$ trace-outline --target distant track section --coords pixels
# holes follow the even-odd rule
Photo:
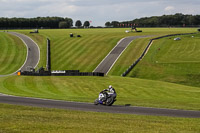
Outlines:
[[[27,48],[27,55],[26,60],[23,65],[18,71],[20,70],[24,71],[28,70],[26,69],[31,67],[34,68],[38,65],[40,58],[40,50],[37,44],[29,37],[25,35],[19,33],[13,32],[8,32],[8,33],[18,37],[23,41]],[[16,73],[15,71],[14,75]]]
[[[110,70],[121,55],[123,52],[128,46],[132,41],[138,38],[142,38],[147,37],[149,36],[130,36],[132,37],[127,37],[120,40],[117,44],[109,53],[102,61],[95,69],[93,72],[100,72],[105,74],[106,76]]]

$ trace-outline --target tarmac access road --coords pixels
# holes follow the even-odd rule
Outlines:
[[[35,98],[29,98],[13,96],[3,95],[5,94],[0,94],[0,103],[12,104],[19,105],[31,106],[35,107],[52,108],[62,109],[73,110],[87,111],[98,112],[116,113],[125,114],[129,114],[144,115],[163,116],[177,117],[194,118],[200,118],[200,111],[192,111],[180,110],[170,109],[154,108],[142,107],[126,106],[112,105],[114,106],[95,105],[90,103],[72,102],[57,100],[51,100]]]
[[[127,37],[120,40],[117,44],[109,53],[102,61],[95,69],[93,72],[100,72],[105,74],[106,76],[110,70],[115,63],[121,55],[123,52],[133,40],[140,38],[150,37],[152,36],[129,36],[131,37]]]

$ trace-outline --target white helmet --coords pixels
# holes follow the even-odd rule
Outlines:
[[[113,88],[112,87],[112,85],[109,85],[109,89]]]

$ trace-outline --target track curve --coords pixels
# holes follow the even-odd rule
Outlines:
[[[30,67],[34,68],[38,65],[40,58],[40,50],[37,44],[38,43],[36,43],[29,37],[23,34],[18,33],[14,32],[8,32],[8,33],[18,37],[19,38],[23,41],[27,48],[27,55],[26,60],[23,65],[18,71],[20,70],[22,71],[26,71],[28,67]]]
[[[15,36],[21,39],[25,45],[27,49],[27,54],[26,59],[23,65],[15,72],[10,74],[4,75],[0,75],[0,77],[3,77],[12,75],[16,75],[18,71],[26,71],[28,67],[30,67],[34,68],[38,65],[40,58],[40,50],[38,45],[29,37],[23,34],[18,33],[14,32],[5,32],[7,33]]]

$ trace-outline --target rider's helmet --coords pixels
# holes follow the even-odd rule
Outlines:
[[[112,87],[112,85],[109,85],[109,89],[113,88]]]

